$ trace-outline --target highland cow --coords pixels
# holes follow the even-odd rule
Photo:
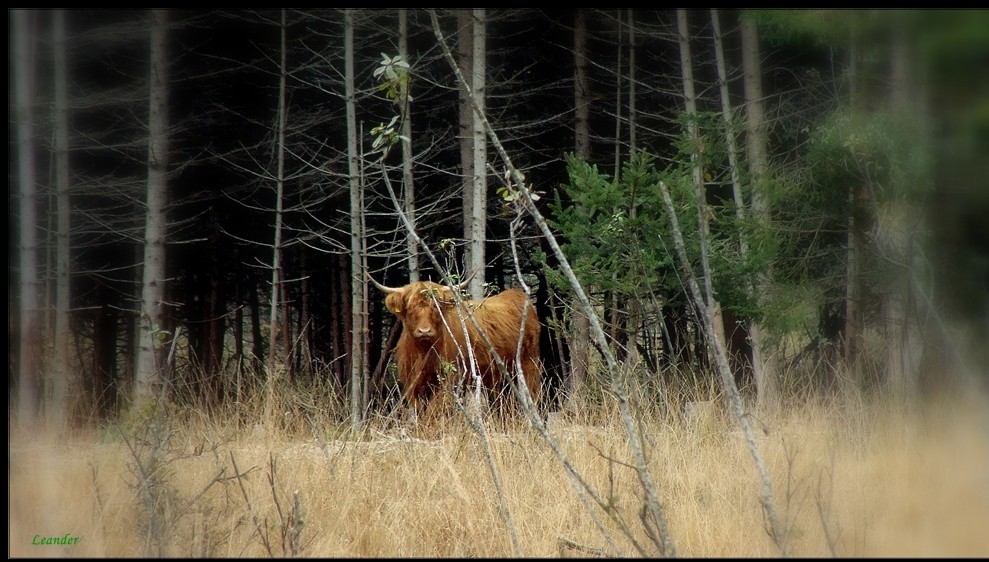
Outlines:
[[[443,384],[471,384],[471,351],[481,383],[497,401],[512,391],[477,328],[483,331],[498,357],[502,359],[509,377],[517,381],[517,371],[520,367],[532,399],[537,400],[540,390],[541,363],[539,356],[540,323],[534,307],[524,292],[518,289],[510,289],[479,301],[462,299],[457,305],[452,291],[460,291],[467,282],[451,287],[427,281],[411,283],[397,288],[384,286],[371,279],[372,283],[387,295],[385,301],[386,307],[402,321],[403,330],[395,349],[398,376],[405,401],[419,412]]]

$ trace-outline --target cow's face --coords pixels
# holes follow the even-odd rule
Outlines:
[[[431,282],[421,282],[408,285],[401,290],[388,294],[385,300],[386,307],[401,320],[407,333],[418,341],[427,343],[435,340],[445,329],[440,311],[453,303],[453,296],[450,288]]]

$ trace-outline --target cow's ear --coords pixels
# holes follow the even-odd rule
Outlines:
[[[404,296],[404,292],[396,292],[387,294],[385,301],[386,306],[394,315],[400,316],[403,312]]]

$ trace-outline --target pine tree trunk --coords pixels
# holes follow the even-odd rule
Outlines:
[[[854,183],[849,185],[848,202],[849,214],[848,219],[845,306],[844,346],[844,363],[856,382],[859,378],[858,359],[863,328],[863,285],[861,260],[867,231],[868,186]],[[854,30],[852,30],[849,57],[849,106],[852,113],[860,111],[862,103],[859,80],[858,63],[859,51]]]
[[[354,31],[353,10],[348,8],[345,12],[345,60],[346,106],[348,134],[348,157],[351,192],[350,196],[351,238],[351,299],[350,308],[352,320],[350,355],[350,399],[352,427],[358,431],[363,424],[366,402],[366,357],[364,352],[367,333],[366,324],[366,284],[362,266],[364,258],[363,243],[364,239],[363,212],[363,181],[360,175],[358,148],[359,144],[356,111],[354,60]]]
[[[574,94],[575,114],[575,151],[578,158],[588,162],[591,153],[590,134],[590,104],[591,96],[588,72],[587,19],[585,9],[577,9],[575,13],[574,44],[575,62],[575,90]],[[586,384],[588,362],[591,345],[588,319],[581,309],[579,299],[575,296],[571,305],[572,315],[572,334],[570,344],[570,380],[566,386],[566,395],[570,407],[578,407],[580,395]]]
[[[460,154],[462,174],[462,223],[465,242],[465,266],[469,267],[470,242],[472,234],[473,201],[474,193],[474,160],[473,111],[466,88],[458,88],[458,94]],[[457,62],[468,81],[473,75],[473,18],[471,9],[457,10]]]
[[[345,387],[346,375],[349,371],[348,362],[349,356],[347,338],[349,334],[349,326],[350,318],[349,311],[344,302],[348,297],[350,289],[347,272],[349,268],[346,255],[339,253],[336,257],[336,267],[333,271],[331,305],[332,307],[331,337],[334,360],[331,365],[334,376],[334,388],[341,388]]]
[[[67,83],[67,53],[65,45],[65,11],[60,9],[53,12],[54,86],[55,147],[55,170],[57,194],[57,235],[55,328],[53,345],[54,349],[53,380],[54,384],[52,410],[56,427],[63,428],[67,421],[81,389],[79,371],[69,366],[71,290],[71,249],[70,245],[71,219],[68,104]]]
[[[277,353],[279,306],[284,304],[282,297],[282,237],[284,174],[284,151],[286,116],[286,18],[285,8],[281,10],[280,39],[279,87],[276,131],[277,139],[275,149],[277,159],[276,182],[275,220],[272,250],[269,324],[269,342],[266,366],[266,378],[265,421],[271,421],[273,414],[275,390],[283,373],[283,367],[288,361],[288,341],[283,351],[285,356],[280,366]]]
[[[472,89],[478,110],[472,111],[473,169],[470,233],[466,236],[469,250],[468,255],[468,273],[471,277],[468,289],[471,298],[478,300],[484,297],[485,269],[487,179],[487,142],[481,114],[485,111],[486,81],[486,17],[484,9],[473,9]]]
[[[635,28],[634,9],[628,8],[627,16],[628,28],[629,50],[628,73],[629,79],[628,96],[629,144],[629,154],[631,155],[636,149],[636,83],[637,79],[636,70],[636,41]]]
[[[167,177],[169,152],[168,137],[168,61],[166,48],[168,17],[168,10],[157,9],[152,12],[150,59],[151,63],[150,82],[147,201],[145,226],[140,328],[134,394],[134,405],[139,406],[148,400],[165,400],[167,369],[166,360],[170,337],[164,311],[166,273],[167,207]]]
[[[752,188],[751,203],[752,217],[765,226],[772,221],[769,205],[765,192],[769,169],[766,145],[767,140],[766,121],[763,103],[761,60],[758,29],[755,21],[750,18],[743,18],[741,22],[743,69],[743,83],[745,95],[746,119],[746,144]],[[749,329],[753,355],[753,371],[757,393],[757,401],[760,407],[771,408],[778,404],[779,374],[774,354],[767,347],[767,330],[758,322],[752,322]],[[757,274],[754,290],[757,298],[762,299],[772,283],[772,270],[768,268]]]
[[[417,243],[412,233],[416,224],[415,191],[414,187],[412,141],[412,122],[410,108],[410,93],[408,89],[411,82],[406,82],[403,87],[399,99],[401,118],[403,176],[403,197],[405,208],[405,212],[413,228],[406,235],[406,247],[408,255],[408,265],[409,283],[419,281],[419,264]],[[408,28],[407,9],[401,8],[399,12],[399,54],[403,60],[410,64],[408,46]]]
[[[688,116],[688,134],[696,148],[691,155],[692,165],[692,177],[695,188],[699,230],[698,235],[700,240],[701,260],[704,265],[702,269],[702,288],[707,312],[711,315],[711,322],[719,341],[725,341],[723,323],[720,304],[713,296],[711,273],[707,265],[707,239],[709,235],[708,214],[706,208],[706,191],[703,170],[703,156],[698,126],[694,118],[697,114],[696,99],[692,67],[692,59],[689,41],[689,29],[686,9],[677,9],[677,25],[679,40],[685,104],[685,110]]]
[[[41,378],[41,352],[40,283],[38,269],[38,235],[36,230],[38,223],[38,203],[33,108],[34,84],[34,45],[33,40],[34,14],[25,10],[11,11],[14,55],[15,112],[17,124],[17,135],[19,206],[19,291],[18,378],[17,401],[18,422],[30,427],[38,421],[40,406]]]
[[[886,344],[886,379],[894,398],[903,404],[915,398],[919,390],[920,362],[924,349],[924,339],[920,336],[913,287],[914,242],[912,233],[920,231],[920,219],[909,200],[895,197],[884,202],[877,218],[877,237],[889,262],[899,266],[891,279],[891,285],[884,297]],[[910,95],[920,89],[912,86],[911,71],[911,53],[905,30],[898,28],[892,34],[889,104],[891,110],[902,115],[926,115],[925,111],[911,111],[915,96]]]
[[[617,179],[620,175],[621,165],[621,156],[622,152],[621,148],[622,114],[622,73],[621,73],[623,54],[622,43],[622,26],[621,9],[617,9],[617,51],[616,55],[617,59],[615,67],[616,71],[615,114],[614,158],[614,168],[613,177]]]

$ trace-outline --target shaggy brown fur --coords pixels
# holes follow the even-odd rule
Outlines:
[[[539,397],[541,370],[539,347],[540,323],[534,307],[521,289],[511,289],[479,301],[465,300],[459,310],[454,300],[451,288],[431,282],[416,282],[388,292],[385,302],[388,309],[403,322],[403,330],[395,350],[399,377],[405,399],[420,412],[442,383],[471,383],[463,378],[471,372],[468,349],[472,349],[483,385],[495,398],[508,393],[508,386],[469,315],[473,317],[507,367],[510,376],[515,376],[516,366],[520,364],[528,388],[535,401]],[[527,315],[522,328],[523,309]]]

